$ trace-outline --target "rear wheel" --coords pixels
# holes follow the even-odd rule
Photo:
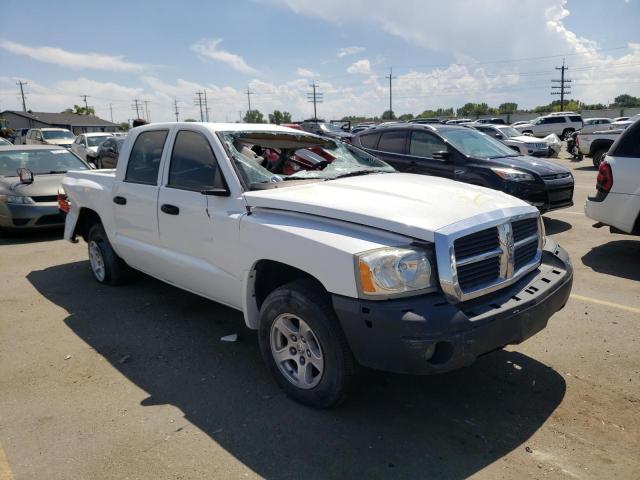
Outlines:
[[[598,168],[608,150],[609,149],[600,149],[595,152],[592,158],[593,164],[596,168]]]
[[[563,130],[561,138],[565,140],[569,138],[575,131],[575,129],[571,128],[567,128]]]
[[[273,291],[265,300],[261,308],[259,338],[261,351],[264,359],[279,384],[290,397],[304,404],[318,408],[328,408],[341,402],[346,396],[350,384],[355,373],[355,363],[329,298],[320,285],[310,280],[299,280],[285,285]]]
[[[88,250],[90,267],[95,279],[101,284],[116,285],[123,283],[127,278],[129,272],[129,268],[123,260],[115,253],[101,224],[96,224],[90,228],[88,236]]]

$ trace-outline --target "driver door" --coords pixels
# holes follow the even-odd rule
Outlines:
[[[413,173],[432,175],[453,179],[465,172],[458,168],[457,170],[455,165],[451,158],[444,160],[433,158],[433,153],[443,151],[450,152],[445,142],[438,137],[428,132],[420,130],[415,130],[411,132],[409,147],[409,155],[411,159],[412,169]]]

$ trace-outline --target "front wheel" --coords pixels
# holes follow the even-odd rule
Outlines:
[[[304,404],[318,408],[327,408],[338,404],[345,398],[355,372],[355,362],[330,301],[322,286],[311,280],[303,280],[289,283],[273,291],[265,300],[262,306],[260,316],[259,340],[261,352],[266,363],[280,385],[290,397]]]
[[[597,169],[605,156],[608,150],[606,149],[600,149],[595,152],[592,158],[593,164]]]
[[[116,253],[111,246],[102,224],[96,224],[90,228],[88,236],[88,250],[90,267],[95,279],[101,284],[116,285],[123,283],[127,278],[129,268],[126,264]]]

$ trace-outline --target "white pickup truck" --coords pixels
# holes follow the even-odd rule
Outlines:
[[[605,130],[587,133],[578,132],[575,137],[576,138],[575,143],[580,159],[584,156],[591,157],[594,167],[598,167],[607,152],[623,131],[624,130]]]
[[[68,211],[64,238],[74,242],[79,235],[88,243],[89,264],[98,283],[120,284],[131,267],[176,286],[242,311],[247,327],[257,329],[262,356],[282,388],[296,400],[317,407],[330,407],[343,399],[358,365],[396,372],[423,374],[443,372],[471,364],[478,356],[523,340],[543,329],[551,315],[566,305],[574,274],[567,253],[546,235],[538,209],[504,193],[441,178],[398,173],[385,163],[355,147],[301,131],[270,125],[167,123],[133,128],[122,148],[116,171],[68,172],[63,182],[62,208]],[[310,149],[328,161],[319,169],[280,175],[283,165],[299,149]]]

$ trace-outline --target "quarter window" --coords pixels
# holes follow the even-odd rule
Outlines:
[[[156,131],[147,131],[140,134],[137,138],[131,152],[125,177],[125,182],[153,185],[157,185],[158,172],[164,146],[168,132],[167,130],[158,130]]]
[[[178,132],[174,145],[171,160],[169,173],[168,186],[195,191],[202,191],[214,188],[226,188],[214,154],[208,141],[203,135],[197,132],[184,130]]]
[[[406,131],[390,131],[382,133],[377,149],[384,152],[395,153],[400,154],[404,153],[404,150],[406,138]]]
[[[415,131],[411,133],[411,138],[409,151],[410,155],[422,157],[432,158],[434,152],[443,151],[447,150],[446,144],[438,138],[428,133],[420,131]]]
[[[364,148],[376,149],[379,137],[380,137],[380,133],[368,133],[370,134],[361,135],[360,140],[361,143]]]

